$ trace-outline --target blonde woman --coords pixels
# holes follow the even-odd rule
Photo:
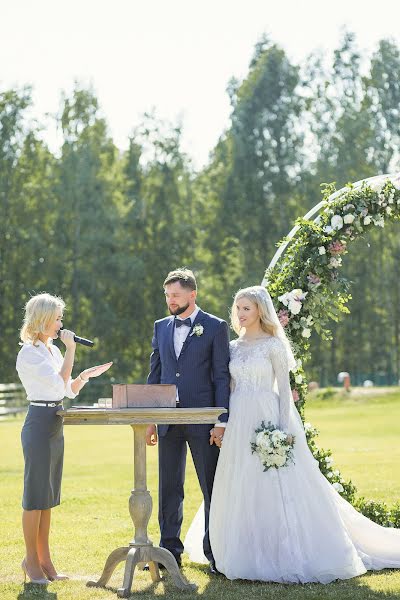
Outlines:
[[[230,344],[230,370],[232,381],[230,403],[230,413],[217,466],[210,509],[210,542],[218,570],[228,578],[293,583],[319,582],[325,584],[337,579],[347,579],[374,569],[400,568],[400,530],[381,527],[359,513],[339,495],[324,476],[308,447],[302,423],[292,399],[289,371],[295,364],[289,342],[279,321],[269,293],[261,285],[238,290],[232,309],[232,327],[239,337]],[[250,450],[255,431],[263,422],[269,422],[295,437],[293,453],[295,462],[278,469],[272,468],[265,472],[259,457]],[[194,525],[187,541],[189,548],[200,548],[200,538]]]
[[[22,524],[26,548],[26,556],[22,563],[22,569],[33,583],[46,584],[54,580],[66,579],[69,577],[57,573],[52,561],[49,546],[49,537],[51,514],[51,508],[59,504],[63,464],[64,443],[62,417],[56,415],[62,407],[62,401],[64,397],[74,398],[89,380],[102,374],[111,366],[112,362],[83,370],[76,379],[71,378],[74,361],[76,345],[73,332],[61,329],[65,305],[62,299],[43,292],[31,298],[26,304],[24,321],[20,334],[23,343],[17,357],[16,368],[29,400],[29,409],[22,429],[21,438],[25,463]],[[66,348],[64,359],[58,348],[51,342],[59,336]]]

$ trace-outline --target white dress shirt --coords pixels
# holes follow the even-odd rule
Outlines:
[[[176,357],[178,358],[181,352],[184,343],[190,331],[190,328],[186,326],[182,326],[178,328],[176,326],[174,329],[174,346]],[[195,309],[189,317],[193,327],[193,324],[197,316],[200,309],[196,304]],[[178,316],[175,318],[178,320],[185,320]]]
[[[178,328],[174,326],[174,347],[176,356],[178,359],[182,349],[183,345],[190,332],[190,328],[186,326],[182,326]],[[192,327],[200,309],[196,304],[194,310],[189,317],[191,319]],[[220,427],[224,427],[227,425],[224,423],[220,423],[218,420],[215,424],[215,426]],[[178,387],[177,389],[176,398],[177,404],[179,404],[179,398]],[[178,320],[185,320],[178,316],[175,318]]]
[[[19,351],[16,362],[16,367],[18,374],[27,394],[28,401],[45,401],[56,402],[60,401],[65,397],[74,398],[78,395],[72,392],[71,386],[72,378],[70,377],[66,386],[60,372],[63,362],[63,357],[58,347],[52,344],[50,346],[51,353],[42,341],[38,341],[35,346],[31,343],[24,343]]]

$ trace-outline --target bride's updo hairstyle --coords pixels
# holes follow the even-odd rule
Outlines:
[[[260,320],[260,326],[265,333],[280,339],[284,345],[286,350],[288,361],[288,366],[291,371],[296,365],[296,361],[293,354],[289,340],[279,320],[269,292],[262,286],[253,286],[241,289],[235,295],[231,311],[231,327],[239,336],[242,330],[237,313],[237,303],[240,299],[245,298],[251,301],[258,309]]]
[[[35,345],[39,339],[39,335],[47,330],[51,323],[56,317],[59,311],[63,312],[65,305],[64,301],[60,298],[46,293],[42,293],[34,296],[26,303],[23,324],[20,333],[20,337],[23,342]]]

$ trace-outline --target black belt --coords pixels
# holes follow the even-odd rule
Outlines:
[[[62,405],[62,401],[53,402],[45,401],[30,401],[30,405],[36,406],[47,407],[54,407]]]

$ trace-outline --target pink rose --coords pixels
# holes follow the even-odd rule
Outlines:
[[[286,327],[288,325],[289,321],[289,314],[287,310],[285,309],[281,309],[278,313],[278,318],[282,326],[282,327]]]
[[[321,279],[316,275],[312,273],[309,273],[307,277],[308,280],[310,284],[316,285],[320,283],[321,281]]]
[[[295,389],[291,389],[294,402],[298,402],[300,398],[299,399],[299,394],[297,390]]]
[[[328,249],[330,254],[334,256],[339,255],[346,251],[346,247],[345,243],[338,241],[334,241],[329,245]]]

